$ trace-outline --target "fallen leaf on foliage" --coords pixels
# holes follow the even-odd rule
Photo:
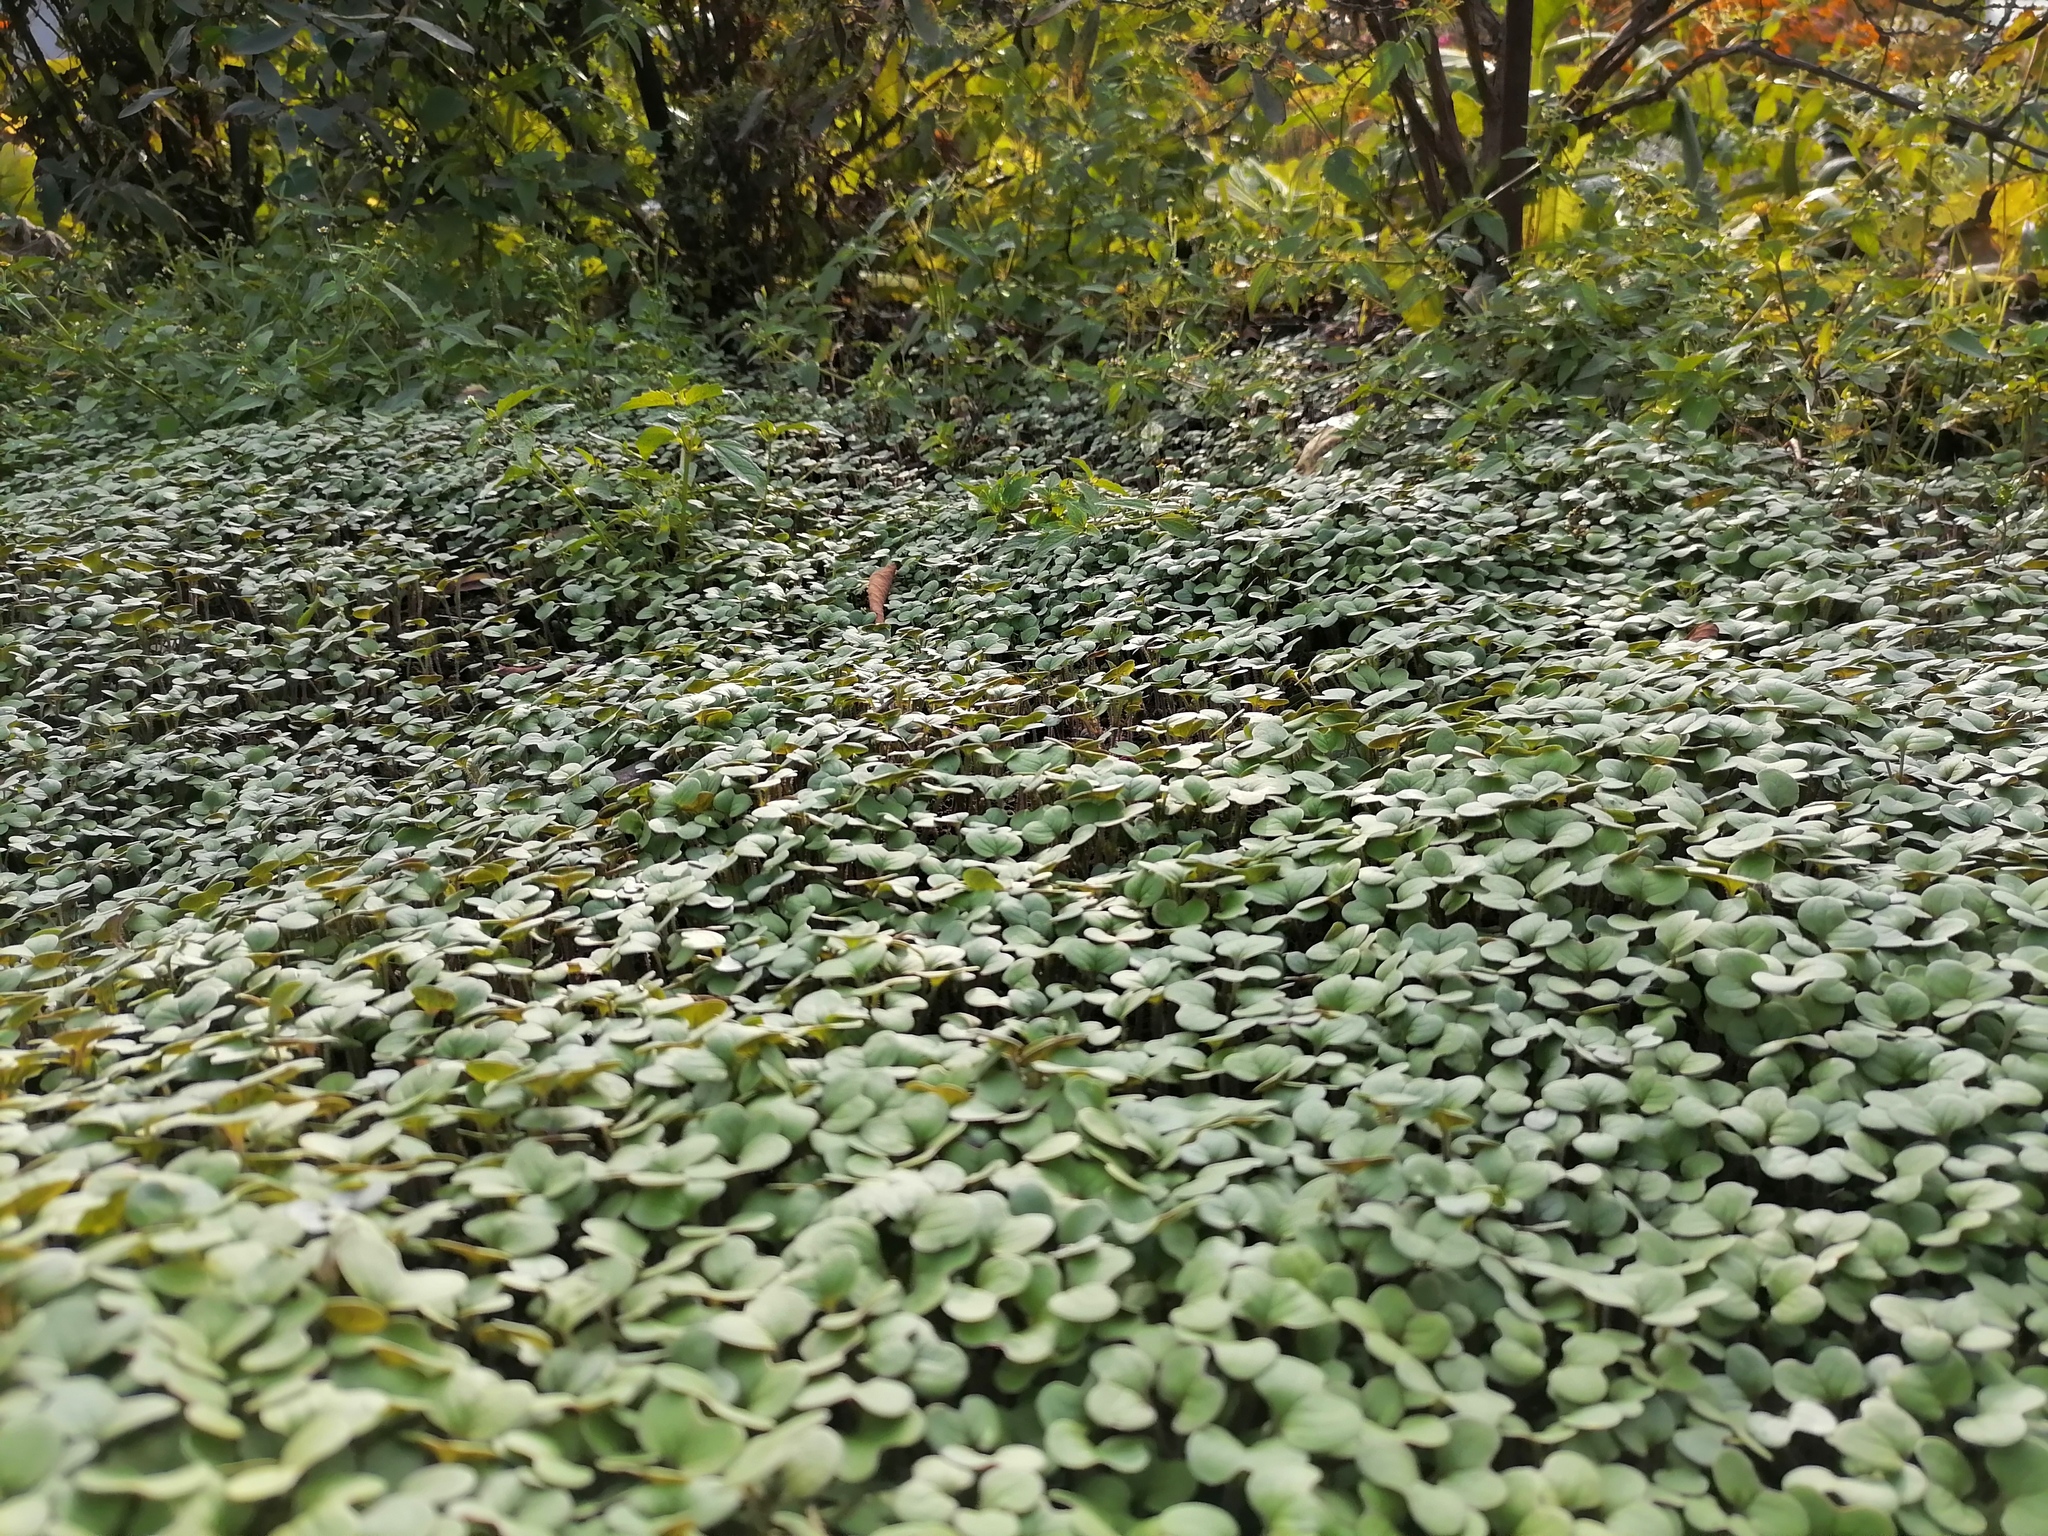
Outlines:
[[[1711,622],[1702,622],[1691,629],[1685,637],[1689,640],[1705,640],[1718,638],[1721,633],[1717,625]]]
[[[1297,473],[1306,474],[1312,472],[1319,464],[1345,437],[1341,428],[1324,428],[1312,436],[1300,452],[1295,467]]]
[[[891,562],[876,571],[871,577],[867,588],[868,606],[877,624],[886,623],[886,606],[899,566],[899,562]]]

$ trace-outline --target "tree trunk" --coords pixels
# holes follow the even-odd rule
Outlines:
[[[1494,168],[1491,201],[1505,228],[1505,258],[1512,258],[1522,248],[1525,193],[1534,165],[1526,156],[1533,61],[1533,0],[1505,0],[1501,50],[1495,74],[1500,115],[1499,157]]]
[[[656,140],[655,156],[664,174],[668,171],[672,144],[672,118],[660,66],[654,55],[653,37],[643,32],[631,54],[632,70],[646,125]]]

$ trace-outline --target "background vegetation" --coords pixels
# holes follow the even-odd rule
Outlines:
[[[0,4],[0,830],[0,1536],[560,1536],[2048,1536],[2048,771],[2040,266],[2042,18],[1963,6],[1042,4]]]

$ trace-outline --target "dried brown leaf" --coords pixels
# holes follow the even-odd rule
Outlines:
[[[1342,428],[1326,427],[1311,437],[1300,453],[1295,466],[1297,473],[1310,474],[1320,463],[1346,436]]]
[[[900,564],[892,561],[874,572],[869,581],[867,593],[869,608],[877,624],[885,623],[887,602]]]

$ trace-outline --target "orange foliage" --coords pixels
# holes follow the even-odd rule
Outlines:
[[[1892,7],[1875,7],[1862,0],[1736,0],[1719,0],[1698,14],[1697,43],[1709,46],[1755,35],[1768,23],[1777,23],[1772,42],[1779,49],[1809,57],[1874,49],[1882,45],[1881,33],[1870,17]]]
[[[1896,0],[1714,0],[1688,17],[1676,36],[1695,52],[1752,39],[1765,40],[1777,50],[1815,61],[1834,60],[1870,77],[1923,75],[1953,68],[1969,25]],[[1612,30],[1625,23],[1633,0],[1597,0],[1600,25]]]
[[[1937,41],[1927,36],[1927,22],[1936,19],[1891,0],[1715,0],[1690,16],[1679,35],[1691,49],[1702,50],[1760,36],[1768,29],[1773,47],[1813,59],[1872,52],[1891,43],[1896,63],[1899,46]],[[1603,28],[1615,29],[1625,22],[1633,7],[1629,0],[1605,0],[1597,7]]]

